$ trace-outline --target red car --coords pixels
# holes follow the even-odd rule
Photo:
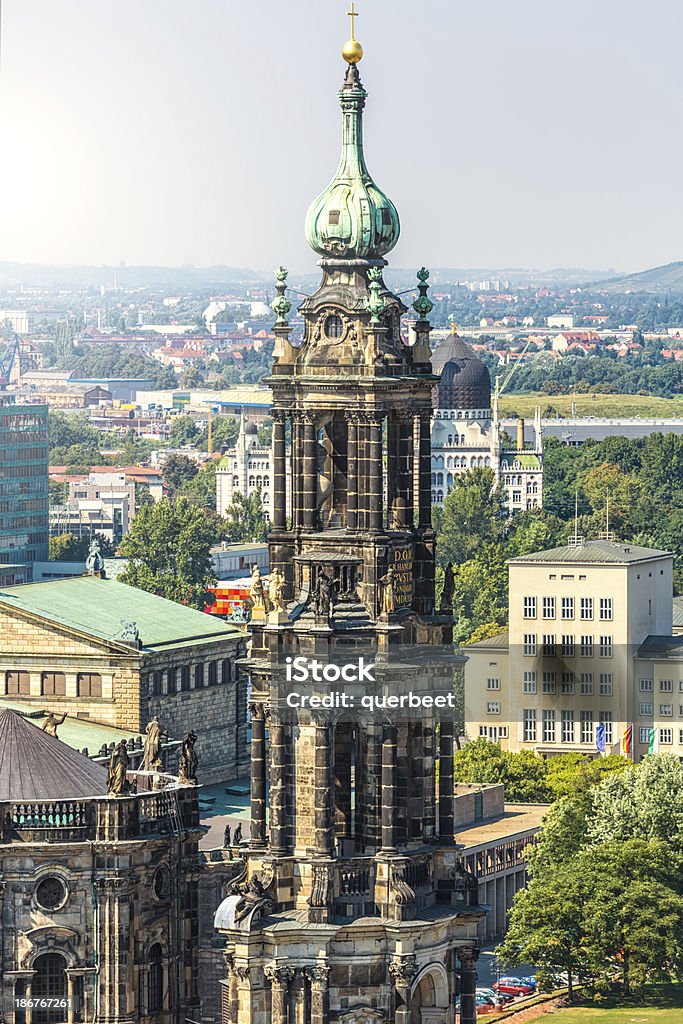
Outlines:
[[[527,980],[514,977],[503,977],[492,986],[494,990],[503,994],[507,993],[516,996],[533,994],[536,987]]]

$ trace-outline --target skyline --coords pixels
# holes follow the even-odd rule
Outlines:
[[[199,11],[183,0],[124,1],[104,11],[78,1],[6,0],[3,11],[0,117],[9,153],[0,167],[0,193],[5,199],[0,261],[126,265],[228,265],[263,272],[284,261],[296,274],[314,269],[316,259],[302,237],[306,208],[334,173],[339,149],[340,115],[336,96],[345,71],[339,48],[348,36],[347,3],[321,5],[301,0],[283,10],[272,0],[244,9],[206,0]],[[677,31],[683,17],[669,1],[657,0],[645,25],[634,3],[605,0],[598,13],[584,0],[551,15],[537,0],[525,0],[512,11],[496,0],[484,10],[455,10],[443,0],[432,0],[422,18],[406,0],[394,0],[389,20],[380,0],[363,0],[355,30],[366,51],[360,70],[368,97],[365,139],[369,171],[399,209],[403,235],[389,258],[393,267],[564,267],[632,271],[677,260],[683,218],[676,171],[681,144],[671,130],[677,111]],[[643,53],[657,53],[658,64],[637,62]]]

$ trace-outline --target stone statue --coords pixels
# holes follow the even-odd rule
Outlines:
[[[285,612],[284,600],[283,598],[285,581],[284,576],[276,566],[271,571],[269,576],[268,595],[270,605],[273,611],[280,614]]]
[[[128,620],[120,620],[121,628],[115,636],[114,639],[120,640],[126,643],[130,643],[135,644],[139,643],[140,637],[139,631],[136,622]]]
[[[333,583],[331,579],[321,567],[317,580],[314,593],[314,611],[316,620],[328,622],[332,606],[334,596]]]
[[[390,566],[386,575],[380,579],[381,589],[381,610],[382,614],[386,614],[393,613],[396,609],[396,599],[395,570]]]
[[[252,569],[251,578],[250,596],[252,605],[252,616],[253,618],[256,611],[258,617],[263,615],[266,610],[265,597],[263,583],[259,567],[255,564]]]
[[[224,831],[223,844],[223,848],[226,849],[231,846],[231,827],[229,823],[225,827]]]
[[[272,908],[273,903],[262,883],[254,875],[241,892],[241,898],[235,908],[235,923],[238,923],[248,916],[254,911],[258,909]]]
[[[86,561],[86,569],[89,575],[94,575],[97,573],[102,573],[104,569],[104,561],[101,552],[99,539],[93,538],[90,543],[88,554]]]
[[[196,734],[191,730],[185,736],[183,740],[179,760],[179,771],[178,780],[180,784],[189,785],[197,785],[196,771],[198,764],[198,758],[194,748],[197,738]]]
[[[240,821],[235,829],[233,840],[233,846],[239,846],[243,841],[242,825]]]
[[[459,861],[455,869],[456,876],[455,887],[456,893],[461,893],[463,897],[466,890],[467,896],[467,906],[477,906],[479,903],[479,879],[473,872],[467,869],[463,861]]]
[[[126,795],[129,791],[129,784],[127,780],[127,773],[129,765],[129,760],[126,741],[122,739],[112,752],[108,766],[107,785],[107,794],[111,796],[119,796]]]
[[[68,712],[64,712],[60,719],[54,713],[49,712],[42,726],[42,730],[46,732],[49,735],[57,738],[57,728],[64,722]]]
[[[162,742],[162,738],[167,738],[161,729],[158,717],[155,716],[145,727],[146,738],[145,739],[142,765],[142,769],[146,771],[158,771],[161,767],[161,762],[159,758],[159,754]]]
[[[449,561],[444,570],[444,580],[442,593],[440,603],[440,612],[453,612],[453,600],[455,587],[453,565]]]

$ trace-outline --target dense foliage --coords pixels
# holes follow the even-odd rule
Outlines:
[[[175,373],[171,367],[166,366],[138,351],[132,351],[125,346],[113,344],[99,344],[79,350],[72,350],[61,356],[60,363],[63,368],[72,371],[75,377],[86,378],[108,377],[131,378],[150,378],[153,388],[176,388],[177,381]]]
[[[571,981],[588,977],[599,987],[621,982],[625,993],[641,994],[647,982],[680,977],[683,951],[683,766],[672,756],[652,756],[625,771],[608,776],[596,786],[560,800],[546,818],[537,844],[529,854],[531,879],[527,888],[518,893],[511,913],[509,930],[498,954],[509,966],[533,962],[547,975],[566,970]]]

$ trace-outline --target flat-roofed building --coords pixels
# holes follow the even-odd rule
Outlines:
[[[0,586],[28,582],[32,577],[32,562],[47,559],[49,535],[48,495],[48,411],[45,405],[29,405],[15,404],[11,395],[1,394],[0,399]]]

